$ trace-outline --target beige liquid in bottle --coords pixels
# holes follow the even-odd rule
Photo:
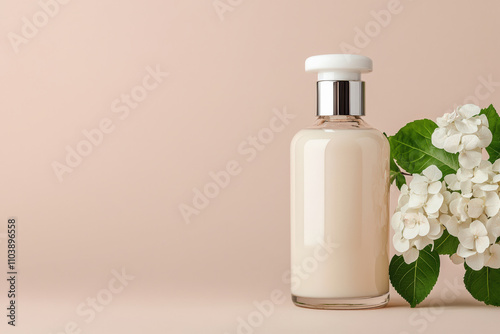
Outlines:
[[[388,268],[389,264],[388,249],[388,223],[389,149],[387,140],[382,133],[367,126],[359,128],[360,119],[356,119],[352,116],[337,116],[346,120],[339,129],[323,128],[301,130],[292,140],[291,157],[292,263],[292,274],[298,278],[292,286],[292,296],[308,300],[316,298],[320,304],[340,303],[344,300],[355,303],[358,298],[361,307],[365,299],[370,303],[382,303],[386,301],[389,288]],[[316,255],[321,248],[325,249],[320,256]]]

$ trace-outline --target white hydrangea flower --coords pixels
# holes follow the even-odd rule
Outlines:
[[[500,159],[493,164],[487,161],[482,161],[478,166],[471,169],[460,168],[456,175],[446,175],[445,181],[449,189],[455,191],[449,196],[445,197],[445,201],[449,203],[449,213],[440,216],[440,223],[445,226],[449,234],[459,238],[460,243],[456,253],[450,257],[455,264],[466,262],[473,270],[479,270],[484,266],[495,268],[500,268],[500,245],[496,245],[496,241],[500,234],[500,199],[499,195],[500,169]],[[470,243],[473,238],[474,242]]]
[[[468,258],[469,262],[457,253],[450,256],[450,258],[454,264],[461,264],[465,261],[471,268],[475,270],[479,270],[485,266],[495,269],[500,269],[500,244],[494,243],[487,248],[482,254],[476,254]],[[477,260],[477,264],[475,263]]]
[[[444,229],[437,219],[433,218],[427,218],[421,210],[420,212],[408,212],[406,213],[396,212],[391,220],[391,224],[395,231],[393,239],[393,244],[397,252],[402,254],[406,263],[412,263],[417,259],[420,251],[442,235]]]
[[[490,243],[493,244],[495,243],[498,237],[500,237],[500,215],[495,215],[497,216],[492,217],[487,220],[485,225],[487,229],[489,238],[490,238]]]
[[[450,153],[459,153],[459,162],[461,166],[467,169],[471,169],[479,165],[482,160],[482,149],[488,146],[492,140],[492,134],[489,128],[487,117],[479,114],[481,110],[478,106],[471,104],[460,106],[453,112],[437,119],[438,128],[433,133],[431,139],[434,146],[445,150]]]
[[[485,265],[491,268],[495,269],[499,269],[500,267],[500,245],[495,243],[496,244],[491,245],[487,251],[487,257],[488,257],[485,263]]]
[[[484,253],[490,247],[490,242],[486,226],[480,220],[476,220],[471,223],[469,227],[459,231],[458,236],[460,243],[457,250],[457,255],[464,258],[468,266],[475,270],[480,270],[485,264],[486,260],[488,260]]]
[[[450,196],[446,198],[449,205],[449,214],[441,216],[440,221],[445,226],[451,235],[456,236],[461,228],[467,228],[471,221],[485,215],[485,219],[481,219],[484,223],[490,217],[496,216],[500,210],[500,198],[498,193],[500,177],[497,171],[500,171],[500,161],[493,164],[487,161],[482,161],[478,166],[471,169],[460,168],[456,174],[452,174],[445,176],[445,181],[450,190],[460,192],[453,192]]]
[[[423,208],[428,217],[435,218],[439,215],[439,210],[441,209],[444,199],[442,191],[445,187],[440,180],[442,177],[442,173],[435,165],[431,165],[424,170],[421,175],[415,174],[411,182],[410,183],[408,193],[407,209],[418,209]]]
[[[464,196],[456,195],[452,195],[452,200],[449,207],[452,214],[461,222],[467,221],[469,217],[473,219],[479,218],[483,213],[489,217],[493,217],[499,212],[500,206],[500,199],[497,192],[486,192],[484,197],[480,197],[468,198]]]
[[[399,197],[397,210],[391,220],[391,225],[395,233],[393,239],[393,243],[396,251],[404,256],[405,262],[410,263],[414,261],[418,258],[419,250],[430,244],[441,236],[444,229],[438,218],[442,211],[447,211],[448,207],[444,205],[445,189],[446,191],[445,183],[440,181],[442,177],[442,173],[436,166],[432,165],[425,169],[421,175],[415,174],[409,186],[403,185],[401,189],[401,193]]]
[[[445,225],[446,229],[450,235],[457,237],[458,235],[459,230],[460,230],[469,226],[470,224],[470,220],[463,221],[459,221],[455,216],[446,215],[442,215],[440,218],[440,222],[444,227]]]

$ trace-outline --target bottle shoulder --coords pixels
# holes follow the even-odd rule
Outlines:
[[[379,130],[375,128],[344,129],[340,128],[335,129],[329,128],[320,128],[310,127],[299,130],[294,136],[294,138],[298,138],[306,136],[310,137],[325,138],[339,136],[346,136],[353,135],[357,136],[378,137],[387,141],[386,136]]]
[[[389,147],[389,143],[385,135],[378,129],[369,127],[356,129],[340,129],[318,128],[310,127],[312,128],[306,128],[299,131],[295,134],[291,142],[292,147],[298,144],[304,144],[307,142],[315,140],[329,140],[341,142],[346,141],[350,142],[355,141],[374,142],[380,145]]]

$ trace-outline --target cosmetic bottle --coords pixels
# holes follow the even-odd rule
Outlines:
[[[291,290],[293,302],[298,306],[322,309],[359,309],[385,306],[389,301],[388,253],[389,199],[389,144],[383,133],[367,124],[363,119],[365,112],[365,84],[361,79],[361,74],[372,71],[372,59],[359,55],[330,54],[310,57],[305,62],[305,71],[318,73],[317,90],[317,118],[314,125],[298,132],[291,142]]]

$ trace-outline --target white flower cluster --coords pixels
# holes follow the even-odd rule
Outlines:
[[[492,134],[488,127],[488,121],[485,115],[479,115],[481,109],[474,105],[464,105],[453,112],[437,119],[438,126],[432,136],[432,144],[451,153],[459,153],[459,161],[460,167],[456,174],[447,175],[441,183],[442,173],[436,166],[432,165],[419,174],[414,174],[409,186],[402,186],[397,209],[391,221],[391,225],[395,232],[393,242],[396,251],[404,256],[405,262],[410,263],[418,258],[419,251],[439,238],[445,228],[450,235],[458,238],[459,244],[456,254],[450,256],[454,263],[466,262],[472,269],[479,270],[485,266],[493,268],[500,268],[500,244],[496,242],[500,235],[500,159],[493,164],[482,159],[482,150],[492,142]]]
[[[487,161],[481,161],[479,166],[470,169],[460,168],[456,174],[446,175],[445,180],[449,190],[453,191],[449,199],[449,214],[441,217],[440,221],[446,228],[449,234],[458,238],[460,242],[456,254],[452,255],[452,260],[456,263],[466,262],[472,269],[479,270],[485,265],[494,268],[500,268],[500,245],[495,242],[500,235],[500,200],[499,193],[500,171],[500,159],[493,164]]]
[[[449,194],[446,190],[444,182],[439,181],[442,177],[442,173],[436,166],[432,165],[424,170],[421,175],[415,174],[409,186],[403,185],[401,189],[401,193],[399,197],[397,210],[391,220],[391,225],[395,232],[393,239],[393,243],[396,251],[403,254],[406,263],[410,263],[415,261],[418,257],[419,251],[440,237],[443,232],[443,226],[439,221],[441,214],[447,212],[447,207],[444,200]]]
[[[458,108],[454,112],[445,114],[444,116],[437,119],[438,128],[432,133],[432,144],[438,148],[440,148],[450,153],[459,153],[459,164],[465,168],[470,169],[480,165],[482,159],[482,149],[488,146],[492,140],[492,134],[488,127],[488,121],[486,115],[479,115],[481,109],[477,106],[472,104],[468,104]]]

